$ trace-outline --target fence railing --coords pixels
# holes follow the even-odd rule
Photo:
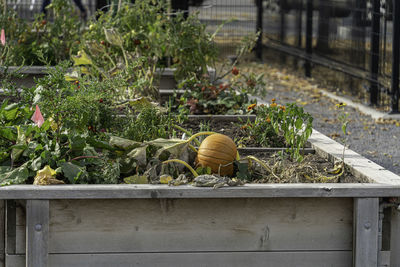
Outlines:
[[[261,58],[265,47],[299,58],[304,60],[304,74],[309,77],[317,75],[322,66],[339,73],[343,73],[360,81],[357,85],[351,83],[350,87],[358,86],[358,90],[363,90],[369,104],[385,107],[395,113],[399,113],[399,52],[400,2],[395,0],[213,0],[203,0],[200,6],[190,8],[191,11],[199,11],[204,22],[212,29],[216,23],[218,17],[221,23],[228,13],[238,21],[228,24],[228,29],[221,33],[221,37],[231,42],[233,38],[244,34],[250,30],[263,31],[256,49],[257,56]]]

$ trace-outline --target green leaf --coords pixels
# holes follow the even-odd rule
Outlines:
[[[14,147],[11,152],[11,158],[12,162],[16,162],[27,147],[26,144],[26,137],[24,133],[22,131],[20,127],[21,126],[17,126],[17,136],[16,145],[22,147]]]
[[[295,122],[295,126],[297,129],[301,129],[303,124],[303,120],[300,118],[298,118]]]
[[[72,150],[76,150],[78,151],[83,150],[86,145],[86,141],[84,137],[76,135],[77,136],[74,136],[70,137],[70,145],[69,145]]]
[[[345,135],[346,135],[347,127],[347,122],[348,124],[347,120],[346,122],[342,124],[342,131],[344,134]]]
[[[26,181],[29,177],[29,171],[27,167],[27,162],[19,167],[10,171],[8,171],[4,168],[0,169],[0,184],[1,186],[15,184],[22,184],[26,182]]]
[[[42,159],[43,161],[42,157],[38,156],[40,157],[38,157],[32,161],[31,165],[31,169],[34,171],[36,171],[40,170],[40,169],[42,165]]]
[[[79,178],[83,177],[87,177],[87,173],[85,168],[83,167],[81,167],[69,162],[65,162],[61,164],[61,169],[64,175],[69,181],[71,183],[76,183]]]
[[[11,141],[16,141],[17,137],[17,134],[15,133],[15,129],[14,129],[10,127],[1,127],[0,130],[0,137],[2,137]]]
[[[5,108],[2,113],[7,121],[11,121],[15,119],[17,115],[19,107],[17,103],[13,104],[11,104],[6,107]]]
[[[112,146],[107,142],[100,140],[98,140],[92,137],[88,137],[86,140],[86,142],[95,148],[102,149],[111,150],[111,151],[115,150],[115,147]]]

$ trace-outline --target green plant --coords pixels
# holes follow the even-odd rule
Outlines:
[[[302,161],[303,157],[300,150],[305,146],[307,140],[310,136],[312,132],[312,125],[313,117],[308,113],[304,112],[303,108],[298,106],[294,103],[287,104],[286,106],[276,104],[275,99],[273,99],[272,103],[268,105],[249,105],[248,110],[256,113],[256,119],[254,123],[247,123],[244,128],[256,141],[258,143],[264,146],[273,146],[282,144],[282,138],[283,138],[287,147],[287,151],[294,160]]]
[[[28,102],[39,105],[45,115],[53,120],[59,132],[65,129],[70,129],[70,131],[94,133],[98,131],[104,131],[113,127],[113,123],[117,121],[112,118],[116,113],[114,106],[114,87],[119,81],[103,81],[82,79],[71,82],[65,80],[64,74],[70,65],[70,62],[62,62],[53,69],[48,69],[49,74],[37,81],[37,86],[34,91],[33,98]]]
[[[84,34],[80,47],[80,54],[73,58],[76,66],[83,66],[78,70],[77,75],[83,73],[102,78],[121,77],[129,83],[127,90],[129,99],[141,96],[149,96],[157,98],[158,94],[156,87],[158,77],[155,69],[170,66],[176,68],[175,73],[177,80],[192,74],[198,76],[207,72],[207,66],[214,62],[217,56],[217,51],[209,35],[205,30],[205,26],[200,22],[194,14],[185,19],[181,13],[171,17],[167,12],[168,4],[164,1],[145,0],[137,1],[133,4],[128,2],[122,2],[117,11],[101,12],[98,20],[90,23],[89,30]]]
[[[259,96],[266,96],[265,82],[262,75],[256,75],[253,73],[242,73],[235,65],[240,58],[254,46],[257,35],[251,34],[248,36],[244,37],[241,44],[238,48],[236,59],[233,63],[226,63],[222,64],[220,70],[215,73],[215,77],[210,77],[208,73],[201,76],[194,75],[188,76],[179,83],[178,87],[185,89],[185,93],[174,103],[174,109],[179,111],[188,108],[190,113],[195,114],[244,114],[247,106],[257,100],[250,100],[250,95]],[[221,79],[225,79],[223,83]]]
[[[40,65],[47,64],[54,65],[63,60],[69,59],[70,55],[76,53],[80,36],[80,32],[81,24],[78,16],[74,15],[73,6],[66,0],[55,0],[49,5],[48,9],[52,12],[53,16],[52,21],[48,21],[43,14],[37,15],[32,23],[28,23],[18,18],[16,13],[7,8],[6,15],[0,17],[0,28],[4,28],[6,33],[7,41],[9,48],[9,56],[3,60],[3,64],[18,66],[23,64],[28,65]]]
[[[140,142],[148,141],[159,138],[167,138],[171,136],[173,132],[174,119],[164,112],[159,109],[155,107],[148,107],[141,109],[137,116],[131,116],[123,133],[122,136],[129,139]]]
[[[244,114],[248,105],[257,101],[255,100],[250,100],[249,92],[252,92],[256,94],[261,94],[261,88],[264,89],[262,78],[259,76],[258,85],[260,90],[256,89],[253,83],[245,83],[241,78],[232,80],[232,83],[214,84],[207,76],[199,80],[195,77],[186,80],[179,85],[184,88],[188,88],[182,96],[173,104],[173,108],[178,111],[182,110],[188,110],[192,114]],[[242,76],[247,80],[248,80],[248,76]]]

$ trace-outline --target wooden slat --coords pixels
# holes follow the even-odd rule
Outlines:
[[[354,267],[378,267],[378,228],[379,206],[379,198],[354,198],[354,246],[353,253]]]
[[[0,200],[0,267],[3,267],[5,263],[5,202],[4,200]]]
[[[194,187],[189,185],[172,187],[167,185],[126,185],[122,184],[118,185],[58,185],[46,186],[24,185],[13,185],[0,188],[0,199],[125,199],[148,198],[156,199],[167,198],[272,198],[279,198],[308,197],[308,198],[321,197],[400,197],[400,185],[378,184],[366,184],[358,183],[356,184],[247,184],[244,186],[230,187],[226,187],[218,189],[199,187]]]
[[[6,248],[6,253],[9,254],[15,254],[16,250],[16,201],[14,200],[7,200],[6,203],[6,221],[5,230],[6,240],[5,244]]]
[[[44,267],[48,266],[48,256],[49,222],[49,200],[27,200],[26,211],[26,267]]]
[[[188,199],[136,200],[60,200],[50,201],[50,230],[49,253],[82,253],[113,252],[118,253],[141,252],[226,251],[271,251],[294,250],[352,250],[352,198],[327,199],[305,199]]]
[[[109,266],[118,267],[133,266],[138,267],[142,266],[163,267],[185,267],[189,266],[194,267],[253,267],[257,267],[261,266],[266,267],[287,267],[291,266],[300,267],[351,267],[352,256],[350,251],[346,251],[308,252],[222,252],[212,253],[208,252],[196,253],[146,253],[124,254],[49,254],[49,266],[66,267],[111,267]],[[13,265],[8,265],[8,267],[24,267],[24,255],[7,256],[7,262]]]
[[[398,209],[392,209],[391,218],[391,236],[390,247],[392,254],[391,252],[390,259],[391,267],[396,267],[400,266],[400,214],[400,210]]]

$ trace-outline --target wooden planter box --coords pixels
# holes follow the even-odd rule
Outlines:
[[[262,266],[281,267],[294,266],[298,267],[331,266],[340,267],[355,266],[359,267],[400,266],[400,213],[392,204],[382,204],[387,197],[400,197],[400,177],[367,160],[354,152],[346,150],[346,163],[357,179],[355,183],[343,184],[250,184],[239,187],[226,187],[218,189],[185,186],[169,187],[165,185],[63,185],[49,186],[17,185],[0,188],[0,199],[4,200],[2,212],[5,219],[1,221],[5,242],[0,243],[2,266],[97,266]],[[341,157],[343,147],[315,130],[310,140],[315,153],[331,159]]]

